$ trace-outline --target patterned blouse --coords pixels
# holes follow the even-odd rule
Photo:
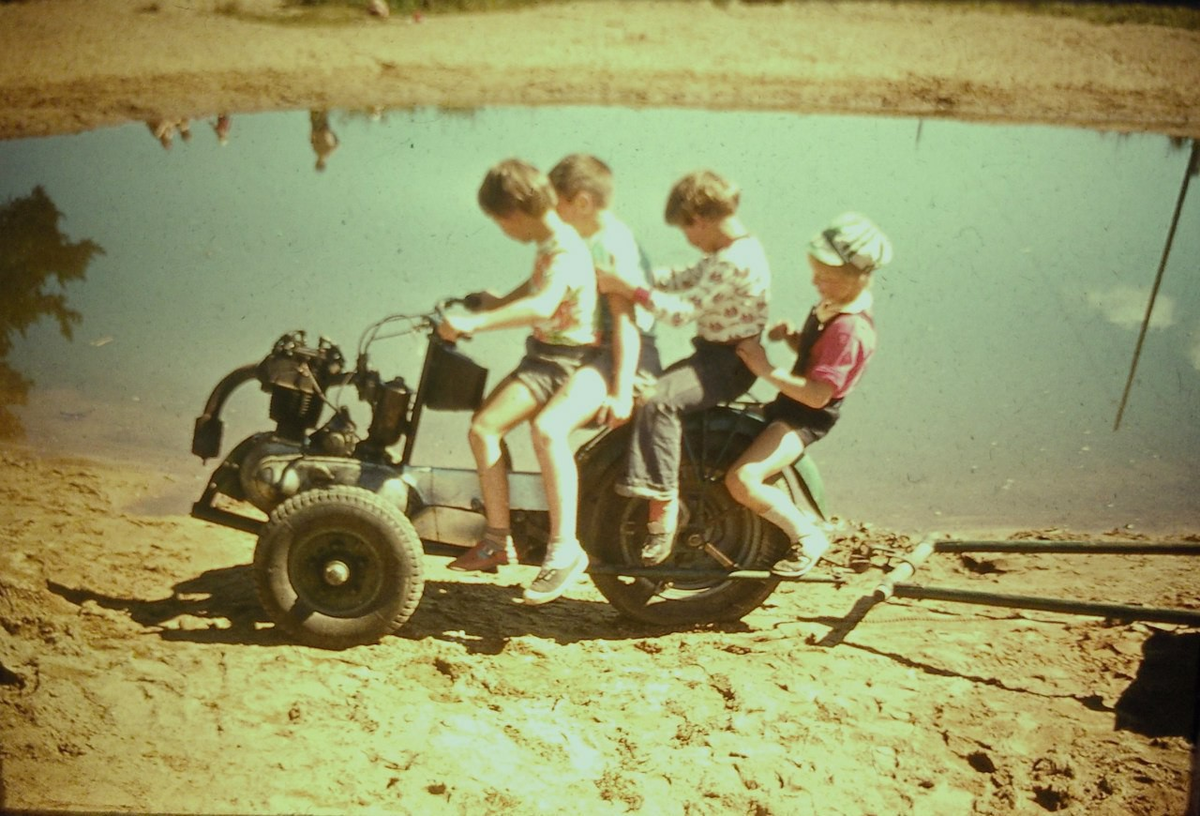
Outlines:
[[[706,256],[693,266],[683,269],[654,270],[655,289],[650,294],[647,305],[656,318],[676,327],[695,320],[698,326],[698,336],[706,340],[722,343],[757,335],[767,323],[770,269],[762,244],[755,236],[743,236],[724,248]]]

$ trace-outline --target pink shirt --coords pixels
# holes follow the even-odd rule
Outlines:
[[[870,310],[871,300],[869,292],[864,292],[862,297],[833,317],[810,351],[806,378],[827,383],[834,388],[833,399],[839,399],[845,396],[860,379],[870,358],[876,349],[877,337]]]

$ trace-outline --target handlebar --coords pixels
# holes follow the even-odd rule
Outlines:
[[[438,326],[443,320],[446,312],[458,305],[472,311],[478,311],[483,305],[483,293],[471,293],[461,297],[440,298],[429,312],[414,314],[393,314],[376,321],[366,328],[360,338],[357,350],[357,358],[361,361],[365,359],[367,350],[375,341],[409,334],[419,331],[425,331],[435,334]],[[405,322],[406,326],[391,333],[380,334],[384,327],[396,322]]]

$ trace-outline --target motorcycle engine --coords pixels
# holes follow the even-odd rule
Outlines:
[[[270,354],[259,365],[258,378],[264,390],[270,394],[269,416],[277,425],[276,433],[280,438],[299,442],[303,441],[307,431],[316,428],[324,405],[326,392],[344,371],[345,359],[339,348],[323,336],[315,347],[308,346],[304,332],[299,330],[285,334],[277,340]]]

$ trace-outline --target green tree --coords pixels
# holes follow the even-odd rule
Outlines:
[[[9,406],[24,405],[33,382],[11,367],[7,361],[16,334],[24,337],[29,327],[48,316],[57,321],[61,334],[70,341],[73,326],[81,321],[81,315],[69,307],[63,289],[68,282],[85,279],[87,268],[94,256],[105,251],[91,239],[73,242],[58,229],[63,216],[40,185],[27,196],[13,199],[0,206],[0,440],[23,436],[22,426]]]

